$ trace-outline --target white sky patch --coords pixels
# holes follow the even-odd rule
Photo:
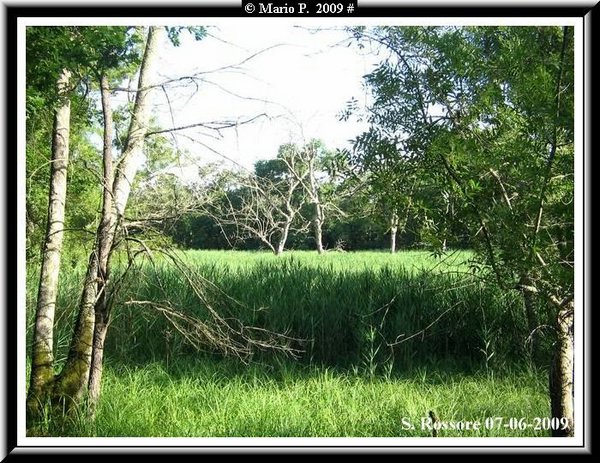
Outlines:
[[[211,35],[197,42],[188,34],[183,35],[181,47],[174,47],[166,40],[163,46],[159,67],[159,82],[212,70],[239,63],[256,53],[261,52],[238,67],[200,75],[199,88],[184,80],[167,88],[171,110],[164,91],[158,90],[155,96],[157,116],[161,125],[167,128],[185,126],[200,122],[243,121],[265,113],[254,122],[223,130],[219,133],[203,128],[188,129],[177,133],[176,138],[179,148],[189,151],[193,159],[202,163],[223,159],[210,149],[250,169],[257,160],[275,157],[281,144],[319,138],[330,148],[350,147],[349,141],[361,133],[367,126],[354,120],[340,121],[338,116],[352,96],[361,104],[366,103],[366,93],[362,84],[362,76],[371,71],[380,59],[355,47],[339,43],[349,38],[349,34],[341,30],[328,30],[316,32],[286,24],[274,24],[265,29],[248,23],[232,25],[226,24],[208,28]]]

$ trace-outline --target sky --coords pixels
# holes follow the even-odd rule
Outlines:
[[[157,81],[161,81],[202,73],[198,87],[186,80],[170,84],[165,92],[159,89],[155,95],[155,115],[162,127],[180,127],[200,122],[223,121],[244,121],[263,114],[253,122],[217,132],[201,128],[179,131],[173,139],[179,149],[189,151],[194,162],[204,163],[228,159],[248,169],[259,159],[275,158],[280,145],[289,142],[301,143],[317,137],[331,149],[349,147],[349,142],[366,128],[365,124],[352,120],[345,122],[339,121],[339,114],[351,98],[356,98],[361,106],[367,102],[367,93],[363,87],[362,76],[372,70],[380,58],[347,44],[348,34],[340,30],[316,30],[275,23],[266,28],[247,23],[224,24],[207,29],[210,35],[201,41],[195,41],[190,34],[184,34],[180,47],[173,47],[167,40],[163,43],[159,60]],[[254,55],[240,66],[209,72],[241,62]],[[186,167],[182,175],[193,176],[194,169]]]

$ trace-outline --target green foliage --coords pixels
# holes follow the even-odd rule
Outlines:
[[[101,170],[97,148],[90,141],[85,133],[84,122],[76,119],[71,126],[71,151],[68,175],[65,226],[66,230],[64,251],[68,254],[76,255],[94,240],[92,234],[100,204],[101,186],[98,181],[97,173]],[[51,127],[39,120],[40,126],[32,128],[27,143],[26,172],[27,184],[26,210],[27,214],[27,257],[34,260],[39,254],[46,226],[51,152]],[[50,114],[49,121],[53,120]]]
[[[260,179],[264,179],[271,182],[276,182],[285,178],[288,173],[284,162],[280,159],[276,158],[277,159],[265,160],[260,160],[255,163],[254,170],[255,175]]]
[[[175,222],[172,227],[165,232],[173,239],[175,244],[184,249],[230,249],[230,243],[225,239],[217,222],[209,216],[196,213],[188,213]],[[228,230],[230,236],[233,232]]]
[[[55,95],[55,85],[57,77],[63,69],[69,69],[80,81],[89,85],[99,73],[116,68],[122,74],[132,71],[139,64],[140,54],[141,34],[135,28],[119,26],[110,27],[104,26],[69,26],[35,27],[31,26],[26,28],[26,74],[28,90],[37,91],[30,94],[33,102],[40,103],[40,95],[47,96]]]
[[[536,288],[549,299],[552,295],[561,299],[573,294],[573,177],[574,155],[573,132],[573,28],[543,27],[386,27],[354,29],[352,33],[362,44],[369,43],[385,50],[390,56],[364,78],[374,101],[367,114],[371,129],[357,138],[355,162],[370,174],[371,189],[389,194],[400,190],[394,181],[410,185],[411,171],[418,181],[416,199],[425,228],[424,236],[439,244],[449,228],[468,231],[471,243],[482,262],[489,266],[498,282],[506,288],[514,288],[525,275],[532,279]],[[430,187],[433,194],[422,195]]]
[[[186,31],[191,34],[195,41],[199,41],[203,39],[206,35],[206,28],[202,26],[176,26],[174,27],[165,27],[169,39],[174,46],[178,47],[181,43],[181,32]]]
[[[46,224],[45,219],[48,202],[49,167],[53,126],[54,108],[57,99],[56,80],[64,68],[71,72],[71,131],[70,136],[71,158],[69,167],[66,218],[66,250],[77,254],[91,242],[87,234],[95,227],[100,205],[101,151],[95,138],[101,132],[102,114],[98,108],[97,93],[99,77],[106,74],[113,86],[118,87],[125,77],[133,77],[140,64],[144,31],[143,27],[59,26],[53,27],[27,27],[26,32],[27,126],[27,241],[28,257],[34,257],[38,254]],[[149,183],[159,172],[166,171],[175,163],[179,154],[163,136],[153,136],[148,141],[145,148],[147,160],[137,184]],[[124,146],[130,114],[128,104],[114,110],[114,120],[116,129],[115,146],[117,153]],[[205,27],[167,27],[169,38],[178,46],[180,36],[184,31],[189,33],[198,41],[206,35]]]
[[[52,136],[53,132],[54,106],[57,100],[56,81],[63,69],[68,69],[72,74],[70,99],[71,105],[70,149],[71,153],[68,175],[67,203],[65,224],[67,233],[64,250],[76,257],[94,240],[91,235],[100,206],[101,185],[98,180],[101,169],[101,152],[92,140],[92,135],[96,133],[101,122],[99,113],[90,97],[97,85],[98,76],[105,72],[114,80],[119,80],[129,73],[134,73],[140,59],[141,31],[130,27],[95,27],[68,26],[64,27],[26,27],[26,94],[27,114],[26,125],[27,225],[28,257],[33,258],[38,256],[46,225]]]

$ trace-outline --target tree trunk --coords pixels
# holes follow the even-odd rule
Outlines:
[[[289,235],[289,231],[296,215],[296,211],[292,204],[293,195],[296,189],[300,184],[300,180],[294,180],[289,184],[285,202],[286,213],[284,213],[285,219],[284,225],[282,229],[282,233],[276,250],[276,255],[282,255],[284,251],[287,240]],[[286,165],[291,169],[290,163]]]
[[[150,117],[151,102],[149,97],[151,93],[151,81],[155,59],[158,49],[158,44],[161,27],[150,27],[143,59],[141,64],[138,85],[138,89],[128,133],[127,143],[118,165],[113,190],[113,197],[119,219],[123,216],[128,201],[131,188],[135,176],[143,158],[143,150]]]
[[[574,436],[574,406],[573,402],[574,394],[573,347],[574,311],[574,304],[572,301],[560,308],[557,318],[557,340],[555,344],[553,360],[550,373],[550,385],[551,413],[553,418],[555,417],[559,419],[564,418],[568,419],[568,427],[564,429],[553,430],[552,436],[557,437],[570,437]]]
[[[530,277],[525,275],[520,279],[520,283],[524,289],[522,291],[525,313],[528,329],[528,339],[531,338],[531,360],[533,363],[537,363],[540,351],[539,346],[539,337],[535,332],[538,326],[538,320],[536,308],[536,297],[535,293],[527,288],[535,288],[534,283]]]
[[[391,240],[390,246],[390,250],[393,255],[396,251],[396,241],[398,229],[398,225],[399,219],[397,214],[393,213],[390,220],[390,242]]]
[[[89,391],[88,400],[88,414],[90,418],[94,418],[101,391],[101,382],[103,370],[103,363],[104,345],[108,328],[107,314],[101,311],[96,311],[93,342],[93,349],[90,370],[90,374],[88,387]]]
[[[95,322],[89,383],[88,412],[91,418],[94,417],[98,400],[100,395],[104,346],[110,315],[109,295],[107,286],[109,282],[109,258],[113,243],[116,230],[117,218],[112,199],[112,189],[114,181],[112,147],[113,119],[110,101],[109,80],[104,74],[101,78],[101,90],[104,126],[103,157],[103,201],[101,222],[98,231],[98,264],[97,287],[98,297],[95,309]]]
[[[278,256],[283,254],[289,233],[289,230],[291,226],[291,220],[286,220],[286,221],[282,230],[282,234],[277,246],[276,253]]]
[[[27,400],[27,413],[28,425],[41,418],[48,399],[54,377],[53,352],[53,331],[64,230],[64,219],[67,184],[67,171],[69,158],[70,102],[68,95],[70,72],[64,69],[57,81],[58,99],[59,103],[55,113],[52,149],[52,156],[47,224],[39,284],[35,323],[31,356],[31,367],[30,384]]]
[[[310,187],[307,192],[314,206],[313,227],[315,238],[316,247],[318,254],[323,254],[324,250],[322,236],[322,228],[324,221],[324,215],[323,206],[320,199],[319,188],[317,184],[315,165],[316,153],[311,146],[309,149],[308,160],[308,172]]]
[[[112,195],[107,190],[111,184],[105,184],[103,210],[103,216],[97,232],[95,248],[90,257],[81,300],[78,318],[67,361],[56,382],[54,394],[55,403],[60,405],[68,412],[80,404],[86,388],[92,384],[96,389],[92,400],[97,401],[100,388],[104,344],[109,316],[109,309],[107,289],[105,285],[109,270],[111,252],[117,227],[124,213],[133,181],[143,155],[143,149],[150,117],[151,102],[149,97],[151,92],[151,80],[161,27],[150,27],[145,50],[140,69],[137,94],[130,124],[126,146],[120,159],[112,189]],[[105,125],[105,155],[110,154],[110,145],[107,141],[110,134]],[[112,163],[104,161],[105,175],[112,170]],[[94,374],[89,375],[94,351]],[[99,327],[95,327],[96,318],[100,321]],[[103,90],[103,104],[107,95]],[[108,107],[104,106],[105,115]]]
[[[31,238],[35,232],[36,224],[33,214],[32,207],[31,203],[26,199],[26,208],[25,212],[26,226],[26,247],[28,257],[30,252],[30,250],[32,245]]]
[[[574,406],[573,402],[574,386],[573,356],[574,328],[574,303],[571,301],[567,303],[558,304],[559,308],[557,316],[556,327],[557,339],[555,344],[550,374],[550,393],[552,417],[568,419],[568,425],[566,429],[553,430],[552,435],[556,437],[574,437]],[[547,159],[545,172],[539,194],[537,212],[530,250],[530,261],[533,261],[536,250],[537,240],[540,234],[543,211],[546,200],[547,189],[551,183],[552,173],[558,146],[559,120],[561,105],[562,83],[568,39],[568,28],[564,25],[560,63],[557,70],[555,98],[555,118],[551,138],[549,155]]]
[[[82,293],[76,325],[70,346],[67,361],[61,372],[56,379],[54,387],[54,404],[68,416],[80,403],[85,391],[85,387],[89,378],[89,372],[93,341],[95,318],[94,308],[96,303],[97,289],[98,257],[95,249],[90,256]]]
[[[316,247],[318,254],[323,254],[324,250],[322,236],[322,227],[324,220],[322,206],[317,202],[315,205],[314,228]]]

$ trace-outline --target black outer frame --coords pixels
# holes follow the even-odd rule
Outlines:
[[[592,9],[574,2],[569,6],[556,6],[534,7],[524,2],[528,6],[518,7],[510,7],[486,6],[483,2],[476,8],[462,6],[448,7],[440,7],[364,6],[358,5],[354,13],[350,14],[345,12],[334,15],[317,14],[313,12],[300,15],[278,15],[280,16],[311,17],[403,17],[519,17],[583,17]],[[170,6],[149,6],[145,7],[137,6],[66,6],[62,5],[50,7],[44,6],[20,6],[7,8],[7,23],[15,22],[17,17],[62,17],[66,16],[89,17],[233,17],[260,17],[256,15],[245,13],[241,7],[229,6],[203,6],[193,7],[174,4]],[[264,18],[277,15],[260,15]],[[247,4],[251,0],[239,0]],[[271,2],[278,4],[278,0]]]
[[[488,5],[482,2],[477,7],[453,6],[448,7],[382,6],[358,6],[353,14],[344,13],[336,16],[357,17],[575,17],[584,18],[583,33],[584,83],[583,100],[583,139],[584,155],[580,166],[583,170],[583,207],[584,281],[583,352],[584,382],[582,390],[584,409],[583,445],[570,447],[558,446],[456,446],[436,447],[414,446],[327,446],[323,445],[307,446],[240,446],[139,446],[109,446],[105,447],[71,446],[34,447],[17,445],[17,345],[17,319],[16,302],[9,299],[9,288],[15,289],[17,281],[11,281],[8,270],[8,262],[19,265],[16,246],[8,246],[17,241],[17,210],[10,177],[16,170],[17,135],[17,19],[21,17],[239,17],[258,17],[244,12],[241,6],[198,6],[178,5],[145,7],[129,5],[121,6],[38,6],[5,6],[6,74],[6,157],[0,158],[2,164],[6,160],[5,203],[7,214],[7,240],[5,248],[7,261],[2,263],[5,272],[7,332],[5,338],[6,360],[5,435],[6,449],[0,448],[0,459],[24,455],[93,453],[100,451],[107,454],[124,453],[143,453],[145,448],[156,454],[165,454],[171,451],[190,452],[270,453],[293,452],[313,453],[322,452],[382,453],[428,451],[432,453],[459,453],[462,449],[481,452],[528,453],[547,451],[544,453],[591,453],[591,413],[586,410],[586,402],[591,411],[591,374],[585,375],[591,365],[591,351],[585,341],[591,338],[585,330],[590,330],[591,314],[589,308],[590,259],[585,259],[585,249],[590,250],[589,219],[590,205],[589,196],[591,157],[591,105],[587,103],[591,95],[592,70],[591,57],[593,5],[572,2],[569,6],[530,6],[530,2],[523,2],[524,7]],[[332,17],[310,13],[302,17]]]

